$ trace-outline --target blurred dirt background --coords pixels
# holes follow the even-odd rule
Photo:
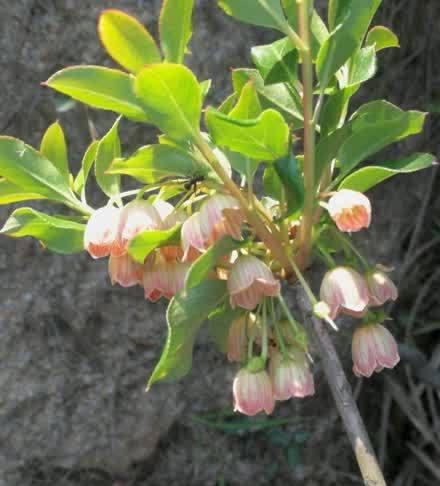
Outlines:
[[[176,385],[159,385],[146,395],[143,388],[165,341],[164,303],[154,306],[144,301],[141,290],[112,288],[107,279],[105,262],[94,262],[86,255],[64,257],[47,253],[35,241],[1,238],[0,250],[0,486],[95,486],[296,484],[334,486],[362,484],[348,444],[316,360],[317,393],[314,398],[281,405],[271,419],[261,417],[251,420],[231,414],[231,383],[234,372],[203,334],[196,345],[193,373]],[[372,193],[375,221],[360,243],[372,260],[396,267],[395,278],[400,284],[401,300],[391,309],[393,329],[401,344],[402,363],[395,373],[384,373],[365,382],[351,378],[360,407],[391,486],[440,485],[440,307],[438,303],[440,224],[437,169],[413,176],[397,177]],[[61,99],[39,85],[58,69],[74,64],[112,64],[98,42],[95,23],[102,8],[117,7],[140,18],[155,35],[160,0],[15,0],[0,0],[0,133],[13,135],[37,147],[46,126],[59,118],[67,134],[71,164],[75,171],[90,140],[89,121],[102,135],[115,119],[112,114],[95,112],[77,104],[66,111]],[[440,50],[440,6],[438,0],[385,0],[374,22],[391,27],[399,36],[402,48],[381,52],[378,77],[367,84],[354,103],[383,96],[402,107],[431,111],[424,135],[394,147],[387,155],[400,156],[414,150],[438,153],[440,114],[440,69],[437,57]],[[214,78],[211,103],[219,102],[230,89],[229,68],[250,65],[249,50],[252,44],[270,42],[276,34],[236,23],[218,10],[213,0],[198,0],[190,62],[200,79]],[[126,151],[152,140],[153,131],[125,122],[122,135]],[[348,372],[351,366],[349,338],[337,338]],[[0,208],[1,225],[12,208]]]

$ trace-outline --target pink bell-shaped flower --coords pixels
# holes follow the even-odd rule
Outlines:
[[[84,237],[84,247],[94,259],[105,257],[109,255],[115,240],[120,216],[120,209],[110,205],[107,205],[95,211],[90,218],[86,226]]]
[[[330,318],[333,319],[341,312],[357,317],[362,316],[366,310],[369,302],[369,292],[365,280],[357,271],[351,268],[343,266],[338,266],[328,271],[325,275],[322,282],[320,290],[320,299],[329,305],[330,311]]]
[[[373,307],[382,306],[386,302],[390,300],[395,301],[398,297],[398,291],[395,285],[385,272],[378,269],[376,269],[366,274],[366,280],[370,296],[369,305]]]
[[[291,348],[288,352],[288,356],[284,357],[278,350],[273,351],[271,355],[269,368],[273,388],[274,398],[280,401],[288,400],[292,397],[296,397],[301,398],[313,395],[315,391],[313,375],[310,370],[306,355],[303,351],[297,348]]]
[[[247,368],[242,368],[237,374],[234,379],[233,385],[234,411],[238,411],[249,416],[253,416],[260,412],[265,411],[266,414],[271,414],[275,406],[275,400],[273,394],[272,386],[269,375],[265,369],[256,372],[252,371]]]
[[[208,248],[213,243],[225,235],[229,235],[236,239],[240,239],[241,235],[241,226],[243,222],[243,214],[236,199],[229,195],[216,194],[208,199],[202,206],[199,212],[195,213],[185,221],[182,227],[182,246],[184,253],[184,259],[187,259],[189,253],[192,248],[202,252]]]
[[[142,279],[143,266],[135,261],[128,253],[127,253],[119,257],[112,255],[110,256],[108,268],[112,286],[117,283],[123,287],[131,287],[140,283]]]
[[[112,255],[117,256],[124,255],[127,251],[129,242],[137,235],[145,230],[160,229],[162,222],[158,211],[152,204],[144,200],[134,200],[129,203],[122,209],[116,237],[112,250]]]
[[[276,279],[267,265],[254,256],[249,255],[245,256],[240,256],[234,263],[228,278],[228,288],[230,296],[230,302],[232,309],[238,306],[252,311],[261,301],[265,297],[275,297],[279,295],[280,291],[280,283]]]
[[[153,264],[145,263],[143,274],[143,285],[146,298],[153,302],[157,301],[160,297],[164,296],[165,298],[170,299],[184,288],[186,276],[190,266],[189,263],[161,261]]]
[[[341,189],[330,198],[327,205],[327,209],[331,217],[334,221],[340,231],[347,232],[356,232],[369,227],[371,220],[371,204],[368,198],[363,194],[356,191],[345,189]]]
[[[233,320],[229,329],[228,337],[227,352],[228,360],[231,362],[241,362],[245,358],[247,350],[248,338],[250,335],[251,328],[255,325],[256,319],[255,314],[247,313],[240,316]]]
[[[400,360],[397,344],[393,336],[385,327],[377,323],[360,326],[356,329],[353,336],[352,347],[353,371],[356,376],[370,377],[375,371],[380,372],[384,368],[394,368]]]

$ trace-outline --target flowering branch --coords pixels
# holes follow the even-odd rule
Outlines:
[[[311,321],[311,331],[315,340],[322,361],[325,375],[354,452],[363,478],[366,486],[386,486],[386,483],[355,400],[351,391],[351,387],[347,379],[337,352],[331,340],[326,327],[322,321],[314,316],[308,297],[302,289],[299,293],[298,303],[305,320]]]

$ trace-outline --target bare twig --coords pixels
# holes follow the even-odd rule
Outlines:
[[[373,449],[364,424],[353,396],[350,385],[345,374],[337,353],[327,331],[326,325],[313,315],[309,301],[304,292],[299,292],[298,303],[305,319],[312,324],[311,329],[317,345],[323,365],[325,375],[331,390],[357,460],[364,482],[366,486],[387,486]]]

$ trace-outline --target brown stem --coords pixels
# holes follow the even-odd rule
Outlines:
[[[309,300],[302,289],[299,294],[298,303],[305,318],[312,323],[311,329],[316,342],[326,378],[329,385],[357,460],[364,482],[365,486],[387,486],[358,408],[353,396],[350,385],[343,369],[341,362],[324,323],[313,315]]]

